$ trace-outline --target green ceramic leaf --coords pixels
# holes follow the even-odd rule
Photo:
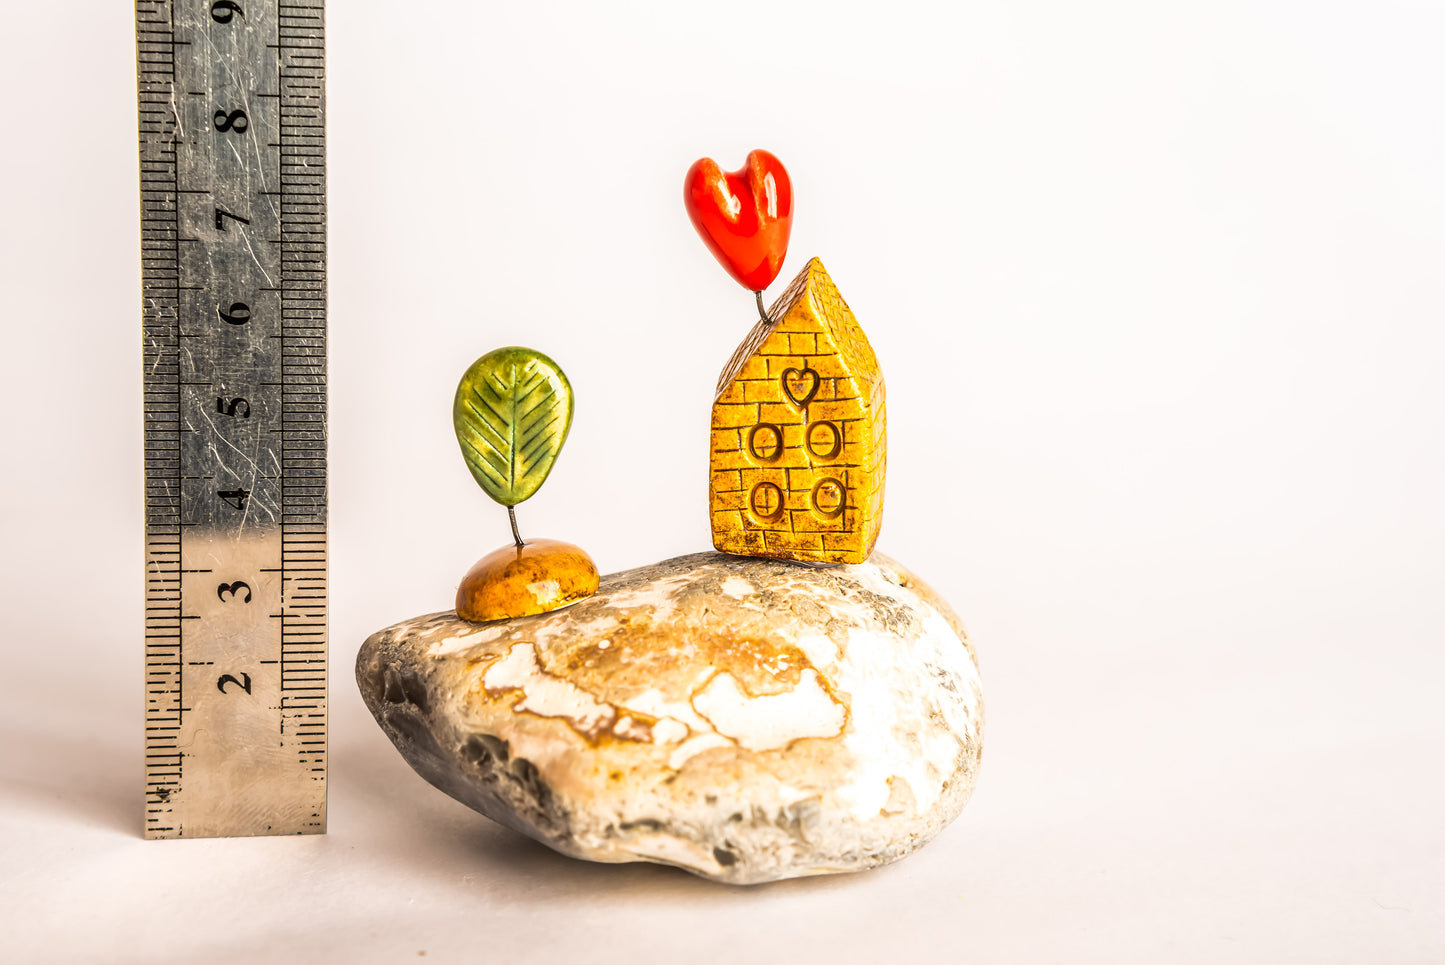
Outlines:
[[[488,353],[471,364],[458,385],[453,408],[454,427],[465,460],[475,480],[498,503],[511,507],[531,497],[546,480],[569,432],[573,411],[573,393],[568,379],[555,362],[542,353],[523,347],[505,347]]]

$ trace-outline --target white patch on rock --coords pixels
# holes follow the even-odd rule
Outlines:
[[[756,596],[756,590],[750,582],[735,575],[729,575],[721,584],[721,591],[735,599],[744,600]]]
[[[545,649],[551,641],[557,638],[597,639],[606,637],[618,627],[619,623],[618,619],[610,613],[586,620],[579,620],[574,611],[574,606],[555,611],[558,619],[538,621],[534,626],[532,638],[539,651]]]
[[[712,731],[712,725],[697,714],[690,703],[666,700],[658,690],[653,688],[626,700],[622,709],[647,715],[659,719],[670,719],[680,723],[687,729],[695,733],[703,733]]]
[[[523,691],[523,699],[513,706],[514,711],[525,711],[539,716],[567,719],[578,732],[593,733],[612,722],[617,713],[612,705],[598,701],[590,694],[567,681],[544,672],[539,665],[536,648],[530,642],[513,645],[505,656],[491,665],[483,677],[483,685],[490,693],[515,689]]]
[[[752,750],[767,750],[785,747],[794,740],[805,737],[833,737],[841,733],[846,717],[845,709],[820,685],[817,671],[810,668],[802,672],[797,687],[784,693],[754,697],[745,693],[731,674],[724,672],[718,674],[692,701],[698,713],[708,719],[720,734],[734,739],[741,745]]]
[[[494,626],[471,633],[443,639],[434,644],[428,651],[428,655],[434,657],[448,656],[473,647],[489,643],[502,635],[507,631],[505,626]]]
[[[689,735],[689,728],[680,721],[669,717],[660,718],[653,726],[651,733],[653,743],[662,744],[674,744],[684,740]]]
[[[837,663],[839,659],[838,647],[826,633],[801,633],[791,642],[800,650],[812,665],[825,671],[830,671]]]
[[[677,610],[676,597],[693,582],[685,577],[668,577],[659,579],[640,587],[612,592],[608,597],[608,606],[614,610],[639,608],[650,612],[651,619],[656,626],[666,623]]]
[[[906,642],[915,659],[902,664],[893,657],[896,640],[880,632],[849,629],[843,672],[834,684],[849,695],[852,720],[844,742],[855,758],[852,779],[834,792],[858,818],[865,819],[885,809],[893,792],[889,782],[897,778],[906,782],[919,810],[929,809],[943,792],[949,775],[954,771],[961,746],[980,737],[974,731],[980,685],[978,672],[965,648],[958,644],[946,619],[932,608],[920,607],[914,613],[922,619],[920,629]],[[892,597],[909,592],[885,581],[874,568],[858,567],[857,579],[869,589]],[[951,700],[917,699],[936,691],[935,671],[964,684]],[[946,728],[930,725],[926,717],[936,713],[948,723]]]
[[[675,749],[669,757],[668,766],[672,771],[680,770],[688,760],[707,750],[720,747],[731,747],[736,746],[734,742],[728,738],[714,732],[709,731],[690,738]]]
[[[653,729],[638,721],[630,715],[622,715],[611,728],[614,734],[621,738],[642,742],[654,740]]]

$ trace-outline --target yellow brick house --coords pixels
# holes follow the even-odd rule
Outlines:
[[[886,458],[885,383],[873,349],[821,262],[815,257],[805,266],[735,352],[720,376],[712,412],[710,472],[710,512],[714,547],[726,553],[826,563],[858,563],[868,559],[881,526]]]

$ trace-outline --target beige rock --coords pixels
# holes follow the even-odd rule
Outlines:
[[[573,857],[606,862],[649,861],[674,865],[708,878],[737,884],[864,869],[900,858],[926,843],[959,813],[973,790],[982,749],[983,705],[975,653],[947,604],[899,564],[875,553],[868,563],[822,569],[789,562],[705,553],[607,576],[595,595],[564,610],[480,627],[447,612],[410,620],[372,635],[358,654],[357,677],[368,707],[411,765],[432,784],[492,818]]]

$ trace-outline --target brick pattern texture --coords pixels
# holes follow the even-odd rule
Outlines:
[[[722,372],[712,412],[710,467],[710,513],[714,546],[721,552],[814,562],[859,563],[870,555],[881,525],[886,459],[885,384],[871,345],[819,260],[811,259],[740,346]]]

